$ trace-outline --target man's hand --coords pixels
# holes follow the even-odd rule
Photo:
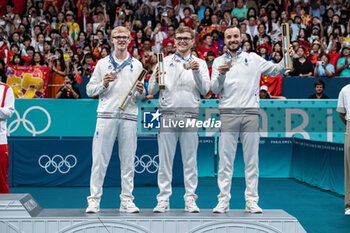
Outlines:
[[[229,67],[226,63],[225,65],[222,65],[218,67],[218,69],[219,73],[223,75],[230,70],[230,65]]]
[[[109,83],[117,79],[116,78],[116,77],[113,76],[112,73],[108,73],[110,74],[106,74],[103,79],[103,85],[107,88],[109,85]]]
[[[137,83],[136,90],[141,94],[142,94],[144,89],[144,85],[142,81],[140,81]]]
[[[193,70],[199,70],[199,63],[195,61],[191,61],[193,62],[190,62],[190,68]]]

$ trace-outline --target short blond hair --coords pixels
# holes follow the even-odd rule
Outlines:
[[[111,35],[113,38],[114,34],[120,33],[124,33],[128,34],[129,38],[131,35],[130,31],[125,27],[123,26],[120,26],[116,27],[112,30]]]
[[[192,40],[194,37],[194,33],[192,29],[190,27],[186,26],[181,26],[183,27],[179,27],[175,32],[175,34],[190,33]]]

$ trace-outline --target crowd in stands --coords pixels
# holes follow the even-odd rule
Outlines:
[[[48,98],[65,97],[58,92],[66,89],[65,80],[78,80],[90,76],[98,60],[110,54],[113,49],[109,39],[111,31],[114,27],[122,25],[130,29],[133,37],[129,46],[129,53],[141,61],[150,75],[157,62],[156,53],[163,52],[166,56],[175,52],[174,44],[175,30],[182,25],[190,26],[196,34],[193,55],[206,60],[210,72],[214,59],[227,51],[223,37],[223,31],[227,26],[234,25],[241,29],[243,51],[257,53],[265,59],[278,63],[282,58],[281,24],[287,21],[290,25],[291,44],[296,53],[293,63],[294,71],[284,74],[292,76],[350,77],[349,59],[350,55],[350,0],[301,0],[297,1],[285,0],[160,0],[43,0],[18,0],[14,1],[0,0],[0,73],[2,82],[6,82],[6,69],[8,65],[35,66],[46,66],[50,68],[49,89]],[[78,94],[69,98],[80,98]]]

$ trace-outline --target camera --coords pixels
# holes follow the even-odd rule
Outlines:
[[[319,65],[323,66],[324,64],[324,62],[322,61],[317,61],[318,65]]]
[[[58,56],[57,55],[53,55],[50,57],[54,60],[57,60],[58,58]]]

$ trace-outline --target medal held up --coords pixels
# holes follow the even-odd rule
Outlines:
[[[164,62],[164,54],[162,53],[157,53],[157,58],[159,70],[159,79],[158,81],[159,89],[165,89],[165,79]]]
[[[284,69],[287,70],[292,70],[293,68],[292,58],[290,56],[289,51],[290,41],[289,24],[287,23],[283,23],[281,24],[282,38],[282,50],[284,61]]]
[[[142,69],[138,76],[135,80],[132,86],[128,92],[119,108],[124,111],[126,109],[132,98],[135,94],[137,87],[137,83],[143,81],[147,73],[147,71],[146,69]]]

